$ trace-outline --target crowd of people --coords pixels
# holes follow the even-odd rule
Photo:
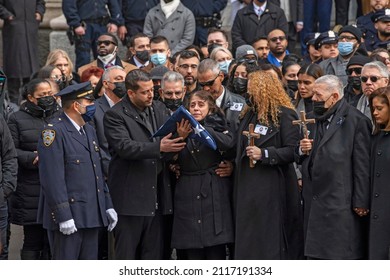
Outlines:
[[[22,2],[15,0],[0,3],[0,16],[3,20],[4,72],[7,77],[7,97],[0,120],[0,179],[0,259],[8,259],[9,223],[23,226],[24,239],[20,259],[117,259],[190,260],[329,259],[390,259],[389,191],[386,168],[390,162],[390,152],[386,140],[390,132],[390,52],[390,12],[388,0],[370,0],[371,12],[357,17],[356,25],[348,25],[348,1],[336,1],[336,25],[332,30],[330,24],[332,1],[297,0],[283,1],[272,0],[232,1],[233,12],[231,33],[221,29],[221,13],[228,0],[203,1],[169,0],[154,1],[108,0],[63,1],[63,11],[70,29],[69,38],[75,45],[76,61],[72,61],[66,51],[58,48],[50,52],[43,67],[38,66],[34,33],[45,12],[45,0]],[[128,47],[127,57],[120,57],[117,50],[121,43]],[[13,45],[14,34],[22,30],[26,35]],[[157,134],[173,120],[174,124],[164,135]]]

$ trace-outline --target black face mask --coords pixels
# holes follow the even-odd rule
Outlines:
[[[233,85],[235,92],[236,93],[242,95],[246,93],[247,91],[247,84],[248,80],[243,78],[238,78],[240,77],[233,79]]]
[[[147,62],[149,59],[149,54],[148,50],[145,50],[141,51],[136,51],[136,57],[143,62]]]
[[[158,100],[160,98],[159,91],[159,89],[162,87],[159,85],[154,85],[153,89],[154,93],[154,97],[153,98],[154,100]]]
[[[254,107],[253,106],[252,98],[248,92],[247,92],[242,95],[245,99],[246,104],[250,107]]]
[[[169,99],[165,98],[164,101],[163,101],[167,108],[171,110],[172,111],[176,111],[182,104],[182,100],[180,99]]]
[[[62,75],[61,78],[55,81],[59,87],[59,89],[60,91],[64,89],[67,85],[66,79],[65,75]]]
[[[212,44],[207,47],[209,56],[210,56],[212,51],[217,47],[223,47],[221,46],[223,45],[214,43]]]
[[[46,96],[37,99],[37,105],[45,111],[52,109],[55,102],[55,100],[53,96]]]
[[[289,89],[295,92],[298,90],[298,81],[296,80],[287,80],[287,85]]]
[[[325,114],[325,112],[330,108],[325,108],[324,105],[325,105],[325,101],[313,101],[313,113],[317,116],[321,116]]]
[[[127,91],[126,87],[125,86],[125,82],[114,82],[115,88],[112,90],[115,95],[119,98],[123,98],[126,95]]]
[[[359,90],[361,89],[361,82],[360,77],[354,76],[349,76],[348,79],[348,84],[349,84],[354,88],[352,89]]]

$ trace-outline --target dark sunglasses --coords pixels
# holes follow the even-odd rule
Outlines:
[[[97,44],[98,46],[102,44],[106,45],[104,46],[109,46],[111,44],[117,45],[113,42],[108,40],[100,41],[98,39]]]
[[[212,87],[211,86],[214,84],[215,80],[219,77],[219,73],[214,79],[206,82],[202,83],[198,81],[198,83],[202,88],[206,86]]]
[[[366,83],[368,80],[369,79],[374,83],[378,81],[380,79],[384,78],[386,77],[376,76],[371,76],[365,77],[367,76],[361,76],[360,78],[363,83]]]
[[[280,41],[284,41],[286,38],[286,36],[277,36],[279,37],[274,37],[269,39],[270,41],[275,43],[276,42],[279,40]]]
[[[348,68],[350,69],[346,69],[347,76],[348,75],[352,75],[353,72],[355,72],[355,74],[360,75],[362,71],[362,68]]]

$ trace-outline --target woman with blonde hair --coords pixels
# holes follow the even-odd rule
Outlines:
[[[247,105],[241,115],[241,122],[237,134],[238,139],[237,144],[236,166],[234,190],[234,206],[236,230],[235,243],[235,259],[297,259],[302,258],[303,241],[302,218],[297,180],[293,165],[295,147],[299,140],[299,130],[297,126],[292,125],[292,121],[298,119],[294,107],[279,80],[271,74],[264,71],[257,71],[248,75],[248,92],[246,96]],[[250,134],[258,136],[254,140],[254,145],[250,147],[247,134],[253,124],[254,131]]]
[[[220,66],[220,70],[224,73],[225,77],[228,75],[229,71],[229,66],[233,59],[233,55],[232,54],[227,48],[221,47],[216,47],[218,48],[214,48],[210,55],[210,59],[214,60],[214,61],[218,62],[219,66]]]
[[[46,61],[45,66],[50,65],[57,67],[62,73],[65,77],[66,83],[68,85],[73,83],[73,64],[67,52],[61,49],[55,49],[50,52],[48,56]]]

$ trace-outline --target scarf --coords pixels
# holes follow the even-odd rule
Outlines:
[[[180,4],[180,0],[174,0],[168,3],[165,3],[165,0],[160,0],[161,9],[165,15],[166,19],[173,14],[179,5]]]

